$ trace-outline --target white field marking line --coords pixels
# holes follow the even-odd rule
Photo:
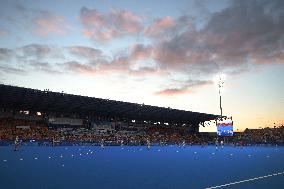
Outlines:
[[[280,175],[284,174],[284,172],[278,172],[280,173],[276,173],[263,176],[253,178],[239,181],[230,183],[217,186],[209,187],[205,188],[208,189],[212,189],[224,187],[237,184],[245,182],[254,181],[252,180],[257,180],[269,177]]]

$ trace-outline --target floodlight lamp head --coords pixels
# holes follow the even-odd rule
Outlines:
[[[223,92],[224,94],[224,85],[226,77],[226,75],[224,74],[219,74],[215,76],[214,81],[214,82],[218,88],[220,96]]]
[[[220,80],[225,81],[226,77],[226,74],[220,74],[219,76]]]
[[[224,74],[219,74],[215,76],[213,80],[214,80],[214,83],[219,85],[219,83],[224,83],[225,79],[226,79],[226,75]]]
[[[225,81],[226,77],[226,75],[224,74],[220,74],[218,77],[218,86],[221,88],[225,87],[224,86]]]

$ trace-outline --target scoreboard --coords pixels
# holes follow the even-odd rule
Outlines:
[[[233,123],[232,119],[226,118],[222,119],[217,119],[217,135],[220,136],[233,136]]]

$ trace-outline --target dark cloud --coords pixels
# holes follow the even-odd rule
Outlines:
[[[13,51],[11,49],[5,48],[0,48],[0,61],[4,61],[2,62],[6,61],[10,61],[13,55]]]
[[[63,68],[68,71],[70,71],[74,73],[86,74],[87,75],[92,75],[96,74],[96,69],[92,66],[87,64],[83,64],[79,62],[75,61],[71,61],[67,62],[60,64],[65,67]]]
[[[20,74],[25,73],[31,71],[40,71],[49,73],[54,74],[61,73],[61,70],[57,70],[57,69],[52,62],[57,59],[61,60],[65,57],[60,53],[62,53],[60,49],[56,47],[51,47],[46,45],[36,44],[31,44],[25,46],[13,49],[4,48],[0,48],[0,64],[3,74]],[[6,72],[3,71],[6,70]]]
[[[57,68],[52,64],[48,62],[40,62],[30,61],[29,64],[29,69],[32,69],[34,71],[39,71],[44,72],[50,74],[60,74],[64,73],[64,70],[61,70]]]
[[[254,63],[258,64],[269,63],[284,63],[284,56],[283,52],[284,42],[284,10],[283,1],[233,1],[228,7],[218,12],[212,13],[207,23],[201,29],[195,29],[198,27],[190,27],[184,31],[178,33],[172,37],[161,41],[154,45],[154,49],[153,58],[158,62],[160,66],[166,69],[171,69],[189,71],[193,72],[197,70],[206,71],[207,74],[213,73],[217,70],[224,71],[231,69],[244,70],[248,64]]]
[[[91,47],[83,46],[70,46],[72,47],[67,47],[69,51],[69,53],[77,58],[83,58],[83,59],[88,61],[88,63],[96,65],[97,64],[103,63],[107,61],[109,58],[105,55],[103,53],[100,49],[96,49]]]
[[[210,47],[215,47],[214,52],[217,56],[217,61],[226,62],[224,65],[232,65],[239,63],[251,61],[254,63],[283,63],[283,59],[279,61],[279,56],[283,50],[284,16],[284,7],[282,1],[262,1],[234,1],[231,6],[218,13],[214,14],[207,25],[202,32],[205,40]],[[272,6],[277,9],[271,10]]]
[[[40,44],[31,44],[18,48],[16,52],[16,56],[20,59],[27,60],[31,60],[40,61],[44,59],[64,59],[64,57],[62,53],[62,50],[63,49],[52,46]]]
[[[12,74],[21,75],[26,74],[26,71],[22,69],[18,68],[14,68],[7,65],[0,65],[0,72],[2,72],[2,74]]]
[[[3,69],[6,65],[7,60],[9,63],[22,68],[27,71],[40,71],[57,74],[58,73],[75,73],[93,75],[94,73],[99,74],[123,74],[144,75],[140,72],[145,71],[145,74],[153,72],[146,68],[131,69],[131,55],[127,56],[121,56],[107,57],[98,49],[93,48],[85,46],[76,46],[62,47],[60,48],[46,45],[38,44],[32,44],[13,49],[1,48],[0,51],[0,65],[3,64]],[[66,55],[68,59],[65,58]]]
[[[141,44],[137,44],[135,45],[131,48],[131,52],[129,56],[131,60],[135,61],[139,60],[148,59],[146,58],[152,59],[153,47],[150,45],[146,45],[148,46]]]
[[[46,57],[51,53],[52,49],[47,45],[31,44],[24,46],[19,49],[21,51],[22,51],[24,57],[34,57],[38,59],[40,59]]]

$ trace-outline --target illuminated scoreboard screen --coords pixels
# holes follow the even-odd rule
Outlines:
[[[217,135],[220,136],[233,136],[233,123],[232,119],[225,119],[223,120],[217,120]]]

